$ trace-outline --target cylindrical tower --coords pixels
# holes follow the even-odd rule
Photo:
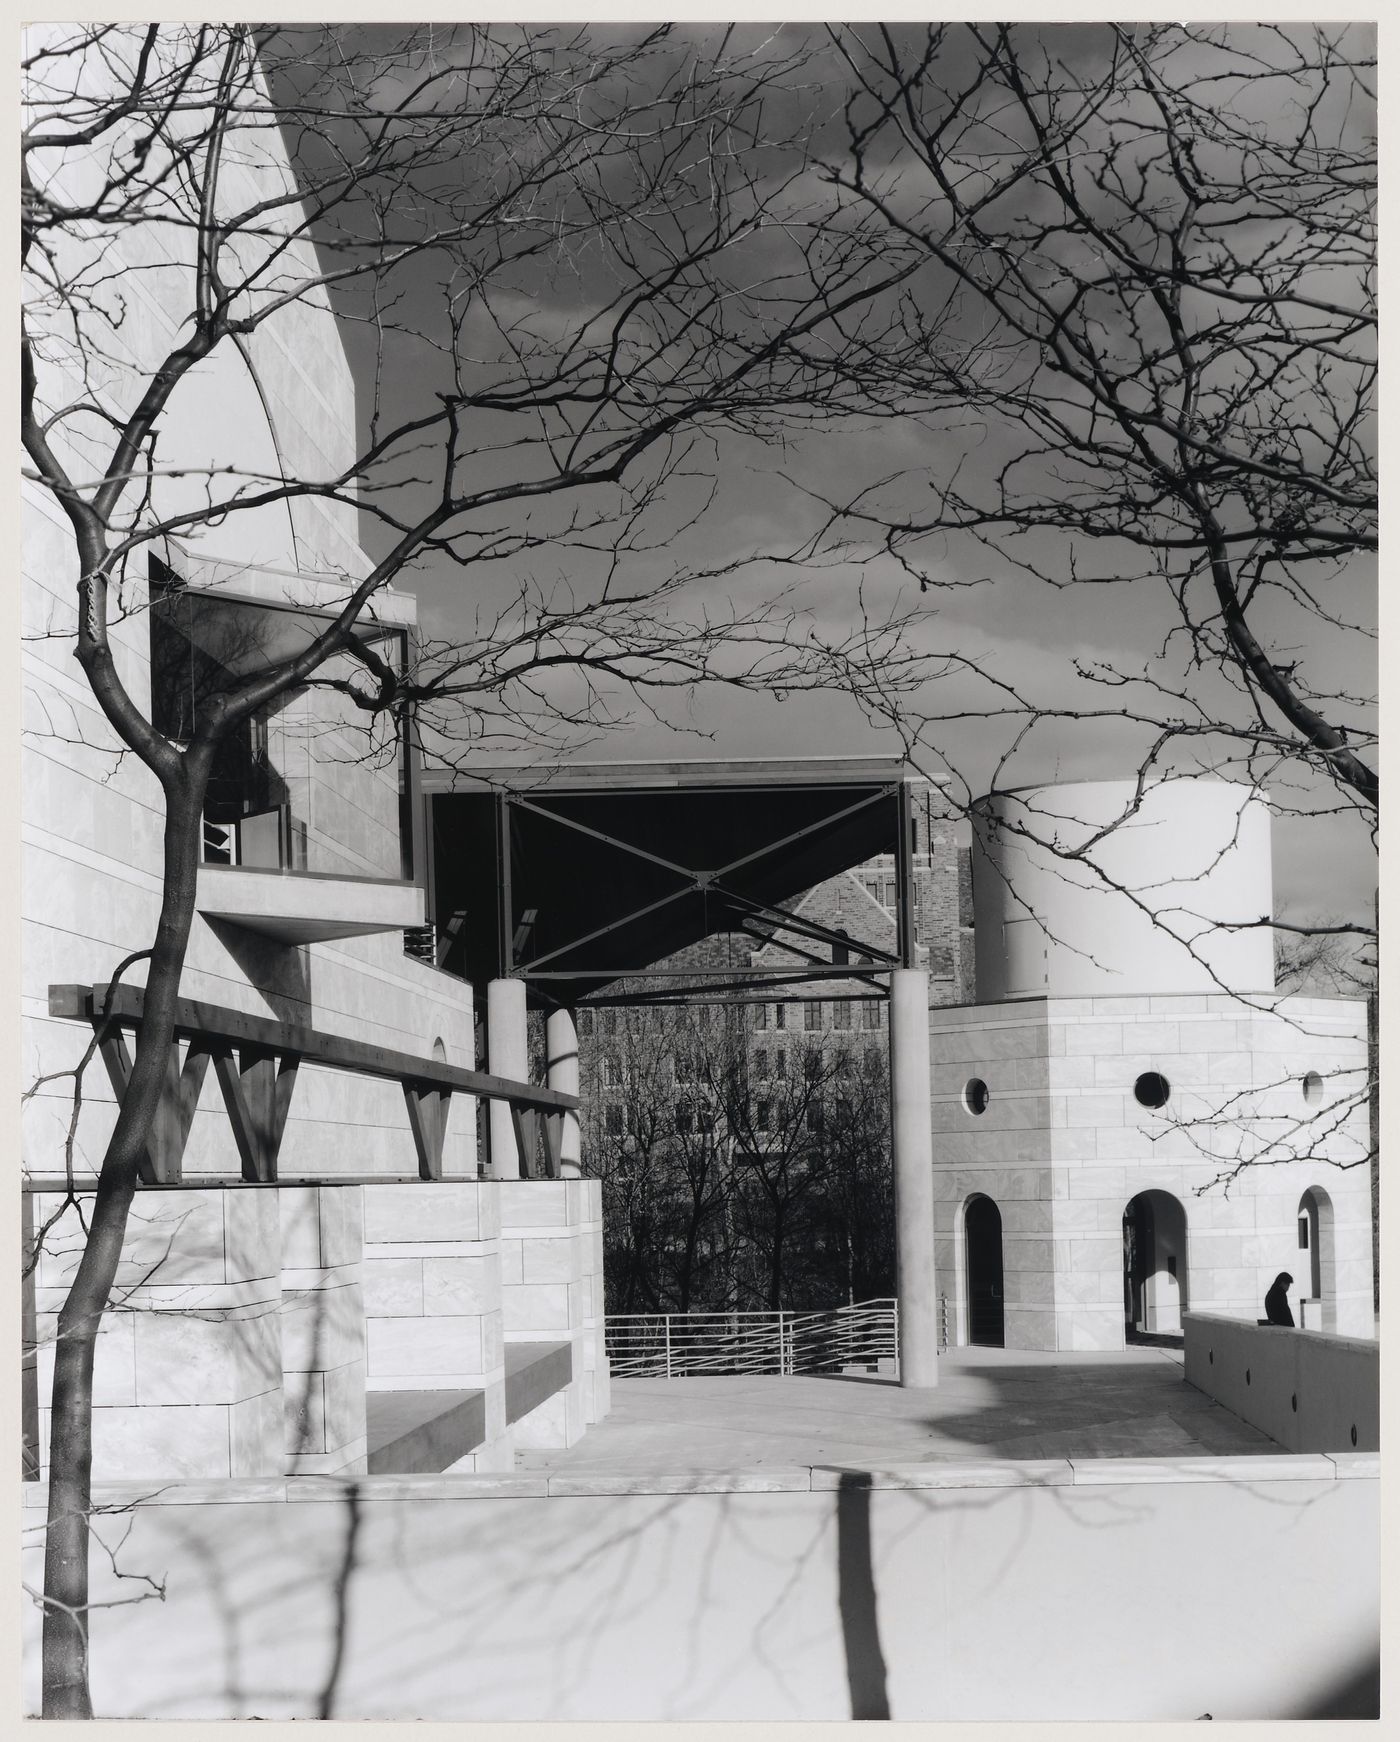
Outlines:
[[[1145,789],[1139,804],[1134,781],[1084,782],[1025,789],[982,803],[975,818],[973,875],[978,1003],[1022,997],[1273,991],[1273,932],[1254,923],[1272,918],[1271,821],[1266,801],[1256,788],[1206,777],[1167,778]]]

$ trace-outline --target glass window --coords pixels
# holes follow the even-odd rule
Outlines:
[[[622,1135],[624,1127],[623,1110],[619,1104],[608,1104],[605,1109],[605,1129],[609,1135]]]
[[[760,1080],[767,1079],[769,1074],[768,1065],[768,1054],[766,1048],[758,1048],[754,1055],[755,1074]]]
[[[149,623],[153,725],[175,743],[187,744],[230,688],[305,650],[331,623],[334,613],[273,604],[186,585],[158,559],[151,559]],[[305,691],[293,689],[223,737],[214,753],[204,806],[206,857],[211,862],[290,870],[307,870],[308,835],[304,818],[292,813],[311,804],[311,790],[337,752],[318,756],[311,748],[294,706]],[[405,832],[405,744],[402,735],[392,746],[394,760],[361,770],[337,769],[337,788],[348,783],[356,789],[356,805],[385,823],[385,836],[399,839],[377,871],[412,876],[410,831]],[[356,633],[390,668],[403,670],[408,642],[402,628],[362,622]],[[321,669],[321,678],[341,676],[351,657],[342,653]],[[382,793],[384,768],[397,768],[396,797]],[[349,843],[332,839],[331,854]],[[326,735],[333,738],[338,728],[326,721]],[[316,869],[341,869],[338,860]],[[382,818],[375,807],[381,800],[386,808]]]
[[[594,1013],[589,1010],[580,1010],[577,1014],[577,1032],[580,1038],[591,1038],[594,1032]]]
[[[775,1027],[779,1030],[784,1030],[786,1027],[786,1005],[780,1002],[775,1005]]]
[[[694,1119],[693,1106],[687,1099],[676,1103],[675,1114],[675,1128],[677,1133],[683,1135],[689,1135],[693,1128]]]
[[[756,1105],[755,1122],[755,1129],[760,1132],[768,1132],[770,1119],[770,1102],[766,1099],[759,1099]]]
[[[769,1015],[767,1003],[759,1003],[753,1007],[754,1028],[758,1030],[767,1030],[769,1023]]]
[[[804,1026],[807,1031],[821,1031],[823,1024],[822,1001],[809,1000],[804,1003]]]
[[[787,1056],[785,1050],[778,1050],[774,1056],[774,1074],[777,1079],[785,1079],[787,1075]]]
[[[883,1000],[873,999],[865,1002],[863,1006],[863,1027],[867,1030],[879,1030],[883,1025]]]
[[[849,1030],[851,1026],[851,1005],[843,999],[833,1002],[833,1028],[837,1030]]]

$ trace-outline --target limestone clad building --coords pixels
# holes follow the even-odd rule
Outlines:
[[[196,906],[168,1084],[96,1362],[95,1479],[509,1467],[517,1444],[565,1444],[606,1408],[597,1188],[580,1178],[523,1178],[504,1154],[487,1180],[476,1147],[473,988],[405,950],[425,920],[423,833],[413,754],[392,729],[367,737],[354,708],[325,688],[293,693],[227,744],[210,788]],[[72,659],[77,563],[70,528],[48,492],[26,486],[24,503],[23,1040],[25,1223],[39,1247],[26,1283],[25,1456],[31,1475],[45,1468],[52,1333],[83,1239],[81,1217],[122,1092],[145,963],[127,969],[109,1023],[96,1020],[117,965],[152,942],[163,872],[159,786],[134,755],[122,753]],[[160,731],[180,743],[214,684],[306,642],[368,568],[352,507],[305,494],[145,548],[127,564],[111,635],[121,678]],[[355,392],[335,316],[321,292],[289,302],[240,347],[222,346],[175,391],[164,438],[196,477],[157,480],[153,512],[174,512],[191,490],[230,490],[285,463],[307,478],[347,471],[356,444]],[[132,225],[110,244],[108,270],[129,266],[112,362],[148,371],[172,344],[191,292],[179,226]],[[293,175],[278,130],[261,128],[226,165],[223,196],[250,206]],[[417,620],[412,597],[379,594],[368,632],[385,660],[402,660]],[[47,351],[43,391],[57,401],[68,388],[57,343]],[[550,1101],[521,1081],[511,1091],[527,1121]],[[84,1073],[77,1122],[72,1074],[96,1032],[102,1044]],[[309,241],[293,244],[286,271],[315,271]],[[70,1160],[76,1201],[64,1208]]]
[[[1288,1271],[1307,1326],[1354,1336],[1373,1335],[1366,1005],[1363,1000],[1279,996],[1274,985],[1271,916],[1270,816],[1264,800],[1242,786],[1192,779],[1158,785],[1096,855],[1098,873],[1039,846],[1050,835],[1070,851],[1133,805],[1133,783],[1083,783],[1017,794],[982,816],[974,862],[978,1003],[931,1011],[937,1270],[959,1341],[992,1341],[1023,1349],[1116,1349],[1132,1334],[1176,1334],[1185,1308],[1254,1320],[1277,1273]]]

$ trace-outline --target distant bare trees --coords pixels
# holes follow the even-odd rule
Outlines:
[[[584,1169],[602,1179],[609,1313],[830,1307],[894,1291],[893,1194],[884,1034],[859,1030],[783,1035],[751,1028],[751,1005],[629,1008],[589,1012],[597,1027],[581,1053],[591,1079],[584,1134]]]

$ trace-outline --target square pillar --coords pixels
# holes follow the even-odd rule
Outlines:
[[[494,1076],[522,1082],[528,1079],[529,1055],[525,984],[521,980],[495,979],[487,986],[487,1031],[489,1071]],[[511,1180],[520,1178],[519,1149],[510,1105],[502,1101],[489,1102],[490,1164],[494,1179]]]

